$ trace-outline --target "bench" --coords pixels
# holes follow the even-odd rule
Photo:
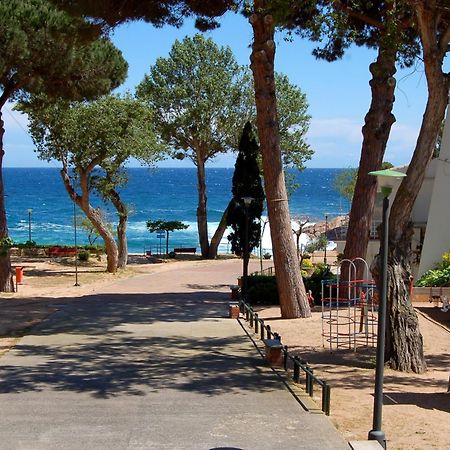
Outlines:
[[[196,252],[196,248],[194,247],[185,247],[181,248],[174,248],[173,250],[174,254],[185,253],[190,253],[195,254]]]
[[[52,247],[48,248],[48,255],[52,257],[54,257],[75,256],[77,253],[77,249],[73,247]]]

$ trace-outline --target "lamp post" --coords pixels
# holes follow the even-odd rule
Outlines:
[[[325,214],[325,238],[326,238],[324,254],[324,265],[327,265],[327,248],[328,240],[327,236],[328,226],[328,214]]]
[[[381,430],[382,424],[383,391],[384,371],[385,339],[387,299],[387,283],[388,279],[387,275],[388,255],[389,219],[389,196],[392,191],[394,179],[398,179],[407,175],[403,173],[389,169],[369,172],[369,174],[377,177],[381,185],[381,191],[383,196],[382,223],[382,239],[380,248],[381,260],[380,297],[378,312],[377,343],[375,381],[373,421],[373,427],[368,436],[368,440],[377,440],[384,449],[386,449],[386,440],[384,432]]]
[[[244,239],[244,243],[243,274],[242,299],[247,300],[247,284],[248,272],[249,250],[249,241],[248,243],[249,238],[248,233],[249,235],[249,217],[248,210],[250,205],[254,199],[251,197],[241,197],[244,205],[245,218]]]
[[[28,219],[29,237],[29,242],[31,245],[32,237],[31,224],[32,210],[33,212],[32,208],[30,208],[26,211],[28,211]]]
[[[75,255],[75,282],[74,286],[81,286],[78,282],[78,257],[77,236],[77,232],[76,211],[76,206],[75,197],[73,200],[73,213],[74,231],[74,235]]]

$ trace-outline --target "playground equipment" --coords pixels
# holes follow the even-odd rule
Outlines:
[[[343,348],[356,350],[361,347],[376,347],[377,325],[378,294],[376,290],[374,281],[369,276],[369,268],[365,260],[361,258],[356,258],[352,260],[342,260],[338,268],[337,280],[322,280],[322,344],[324,348],[327,342],[330,350]],[[348,276],[346,280],[341,279],[342,268],[348,265]],[[363,279],[357,279],[358,269],[362,266],[362,270],[358,271],[363,274]]]

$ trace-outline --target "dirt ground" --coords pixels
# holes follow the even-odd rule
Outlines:
[[[387,449],[404,450],[446,449],[450,448],[450,395],[447,391],[450,373],[450,312],[438,314],[438,308],[428,303],[421,303],[417,308],[428,369],[425,374],[402,373],[386,368],[384,382],[383,430],[387,439]],[[288,345],[289,351],[307,361],[313,368],[316,376],[325,380],[331,384],[331,419],[347,440],[365,440],[372,426],[375,350],[359,348],[357,351],[333,348],[330,352],[329,342],[322,340],[322,315],[320,311],[314,311],[309,319],[283,320],[279,318],[279,308],[261,308],[258,313],[273,330],[281,335],[283,344]],[[320,395],[320,388],[316,387],[316,394]],[[315,398],[320,405],[320,397]]]
[[[401,373],[385,369],[383,424],[390,450],[404,450],[449,449],[450,395],[447,391],[450,372],[450,312],[441,314],[433,304],[423,303],[417,305],[428,370],[423,375]],[[331,419],[347,440],[365,440],[372,425],[374,371],[375,354],[373,350],[360,349],[356,352],[343,349],[330,351],[328,343],[322,341],[322,328],[321,311],[315,311],[310,319],[281,320],[278,307],[260,309],[259,314],[277,332],[282,336],[282,341],[294,354],[298,354],[314,368],[315,375],[331,383]],[[0,355],[10,349],[31,327],[56,310],[60,303],[74,301],[77,297],[93,292],[100,286],[108,284],[120,278],[132,277],[144,273],[155,273],[172,269],[177,260],[149,261],[144,256],[132,256],[128,268],[119,275],[106,274],[104,261],[92,260],[86,263],[79,263],[76,274],[73,258],[44,259],[40,258],[12,258],[13,266],[19,265],[24,267],[24,280],[15,294],[0,294]],[[183,256],[195,265],[197,257]],[[74,286],[76,279],[81,286]]]

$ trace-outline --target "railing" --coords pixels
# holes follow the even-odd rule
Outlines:
[[[321,409],[326,415],[330,415],[330,399],[331,387],[327,382],[316,377],[313,370],[305,360],[301,359],[297,356],[290,356],[287,345],[283,345],[283,367],[286,372],[292,367],[293,371],[293,382],[301,384],[301,371],[304,375],[305,391],[311,397],[313,397],[314,391],[314,383],[318,384],[322,389]],[[263,319],[259,318],[258,313],[255,312],[251,306],[241,299],[239,302],[240,311],[244,315],[245,319],[254,330],[255,334],[260,335],[260,340],[269,339],[278,339],[281,345],[281,336],[277,333],[272,331],[270,325],[266,324]]]
[[[263,269],[264,270],[254,272],[249,275],[250,276],[273,276],[275,273],[275,269],[274,266]]]

